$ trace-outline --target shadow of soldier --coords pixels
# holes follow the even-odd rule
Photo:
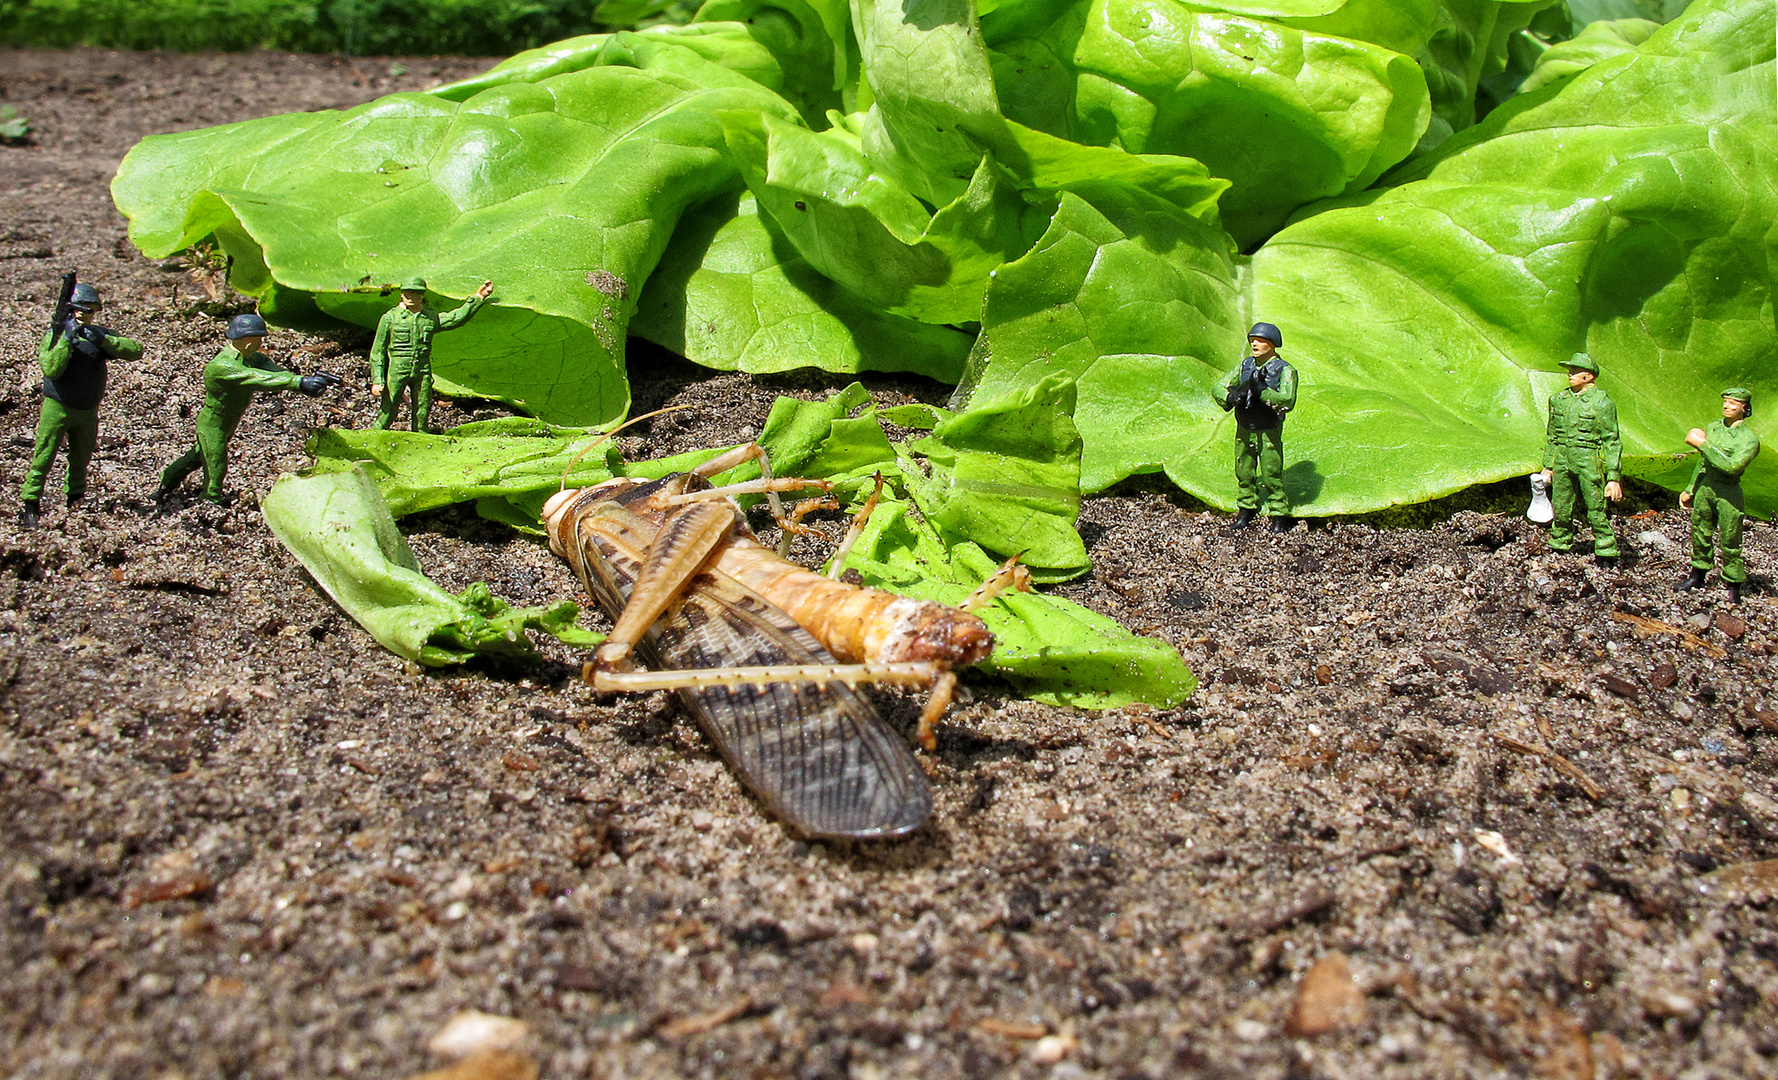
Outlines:
[[[1319,497],[1326,479],[1318,470],[1313,460],[1297,461],[1285,469],[1283,476],[1283,485],[1291,507],[1296,508],[1306,506]]]

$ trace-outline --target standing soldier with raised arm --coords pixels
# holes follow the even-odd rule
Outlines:
[[[1621,441],[1615,404],[1597,384],[1598,364],[1585,353],[1575,353],[1566,364],[1569,387],[1551,395],[1542,473],[1550,492],[1554,515],[1548,544],[1554,551],[1572,551],[1574,532],[1573,516],[1577,499],[1583,507],[1594,534],[1594,559],[1602,565],[1615,565],[1618,557],[1617,541],[1608,516],[1606,500],[1619,501],[1623,498],[1620,475]]]
[[[427,281],[416,275],[402,284],[400,302],[380,319],[370,354],[371,387],[380,399],[376,428],[388,430],[397,415],[404,391],[412,393],[412,431],[428,432],[433,386],[430,358],[433,334],[458,328],[468,322],[485,303],[493,288],[492,281],[485,281],[465,304],[442,315],[425,303]]]
[[[98,408],[106,389],[108,360],[137,361],[143,353],[143,345],[93,322],[103,305],[93,285],[73,283],[72,273],[64,281],[65,298],[52,318],[53,325],[40,342],[38,358],[43,375],[44,398],[36,431],[33,456],[21,492],[21,527],[36,528],[40,512],[40,500],[54,456],[65,438],[67,445],[66,501],[69,508],[85,496],[89,463],[97,444]]]
[[[222,503],[229,443],[257,391],[296,391],[314,398],[342,380],[330,374],[300,375],[273,362],[260,351],[267,328],[263,319],[257,314],[242,314],[232,318],[225,333],[229,343],[204,368],[205,401],[196,419],[196,441],[192,448],[166,468],[162,475],[155,500],[167,501],[187,476],[202,465],[205,475],[203,498],[215,503]]]
[[[1707,429],[1691,429],[1685,441],[1702,452],[1688,488],[1680,494],[1680,506],[1692,510],[1692,557],[1690,574],[1675,587],[1681,592],[1701,586],[1713,564],[1716,533],[1719,527],[1723,561],[1722,578],[1731,604],[1738,603],[1747,577],[1741,546],[1746,504],[1739,479],[1761,450],[1758,435],[1745,425],[1751,413],[1751,391],[1733,386],[1722,393],[1722,419],[1712,422]]]
[[[1273,532],[1286,532],[1293,526],[1288,499],[1283,486],[1282,428],[1285,416],[1296,404],[1297,374],[1275,351],[1282,346],[1281,332],[1273,323],[1255,323],[1248,335],[1250,354],[1224,379],[1219,404],[1224,411],[1234,411],[1239,445],[1235,472],[1239,488],[1235,528],[1248,528],[1258,513],[1269,515]]]

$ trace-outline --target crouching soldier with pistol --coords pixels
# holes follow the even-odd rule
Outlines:
[[[1685,441],[1702,452],[1688,488],[1680,494],[1680,506],[1692,510],[1692,557],[1690,574],[1675,587],[1682,592],[1701,586],[1714,562],[1714,547],[1719,528],[1723,560],[1722,578],[1731,604],[1739,603],[1747,575],[1741,549],[1746,505],[1739,479],[1761,450],[1758,435],[1745,425],[1751,413],[1751,391],[1733,386],[1722,394],[1722,418],[1705,429],[1691,429]]]
[[[1234,527],[1246,529],[1260,512],[1270,517],[1272,532],[1287,532],[1292,526],[1289,502],[1283,486],[1282,428],[1285,416],[1296,405],[1298,374],[1275,351],[1282,346],[1281,332],[1272,323],[1255,323],[1248,335],[1250,354],[1223,380],[1220,407],[1235,414],[1239,446],[1235,472],[1239,489]]]
[[[19,523],[25,528],[36,528],[40,512],[40,500],[51,464],[64,439],[67,445],[66,501],[70,508],[86,494],[89,464],[97,443],[99,405],[105,393],[109,360],[133,362],[141,358],[143,345],[93,321],[103,306],[96,290],[90,284],[76,284],[73,273],[66,276],[51,327],[40,342],[38,358],[44,378],[44,396],[31,464],[21,491],[22,509]]]
[[[260,352],[267,327],[260,315],[244,314],[233,317],[225,333],[229,343],[204,367],[205,400],[196,420],[196,444],[163,472],[155,501],[166,502],[188,475],[202,465],[205,476],[203,497],[211,502],[222,503],[229,443],[257,391],[296,391],[314,398],[343,380],[332,374],[302,375],[279,366]]]

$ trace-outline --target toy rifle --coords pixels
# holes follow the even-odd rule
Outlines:
[[[71,298],[76,284],[77,276],[75,271],[71,271],[64,275],[52,317],[50,332],[50,346],[53,348],[72,313]]]

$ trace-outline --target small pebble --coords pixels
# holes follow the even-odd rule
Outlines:
[[[1267,1038],[1270,1033],[1270,1028],[1263,1023],[1250,1019],[1239,1019],[1232,1022],[1230,1026],[1235,1037],[1247,1042],[1259,1042]]]
[[[529,1033],[530,1025],[516,1019],[472,1010],[466,1010],[455,1015],[428,1040],[427,1047],[433,1053],[452,1058],[467,1057],[473,1054],[510,1049]]]
[[[1677,1018],[1682,1019],[1692,1017],[1698,1009],[1698,1001],[1690,995],[1661,988],[1643,990],[1639,996],[1645,1012],[1652,1018],[1661,1019]]]
[[[1347,958],[1340,952],[1330,952],[1317,961],[1304,977],[1286,1026],[1288,1033],[1297,1037],[1310,1037],[1334,1031],[1361,1026],[1369,1020],[1363,993],[1353,978]]]

